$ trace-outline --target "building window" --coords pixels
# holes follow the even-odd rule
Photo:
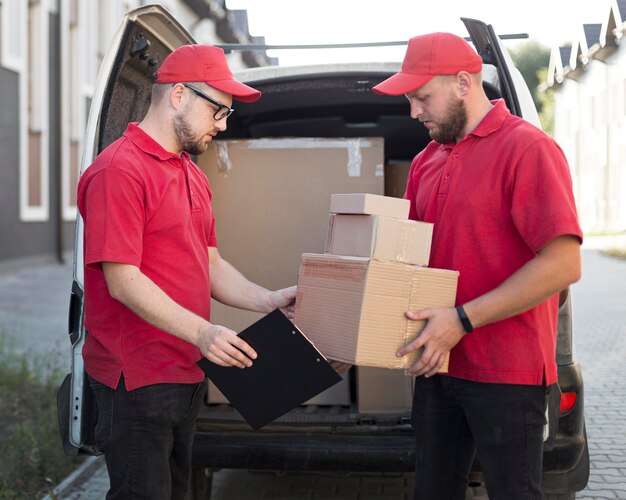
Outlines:
[[[13,0],[8,2],[4,2],[0,3],[1,18],[0,35],[1,63],[4,67],[19,72],[23,71],[24,67],[26,40],[26,26],[27,8],[28,4],[27,0]]]
[[[25,221],[38,221],[47,220],[49,216],[48,198],[49,184],[48,105],[49,101],[48,74],[48,14],[45,2],[31,0],[28,5],[28,31],[26,72],[22,75],[26,80],[26,113],[22,114],[27,124],[26,139],[27,159],[20,167],[20,205],[21,219]]]

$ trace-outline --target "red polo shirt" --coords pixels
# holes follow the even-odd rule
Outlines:
[[[414,159],[409,175],[405,197],[411,201],[410,218],[434,223],[430,267],[454,269],[460,272],[456,304],[463,304],[495,288],[531,259],[551,240],[561,235],[575,235],[582,240],[582,233],[578,223],[569,170],[564,154],[552,139],[533,125],[511,114],[500,99],[475,129],[458,143],[442,145],[433,141]],[[477,328],[451,350],[448,375],[481,382],[539,385],[554,383],[557,378],[555,355],[558,312],[558,295],[526,312],[508,319]]]
[[[122,137],[105,149],[81,177],[78,188],[78,207],[84,222],[85,301],[85,325],[88,332],[83,352],[86,371],[95,379],[112,388],[117,387],[122,371],[127,390],[158,383],[196,383],[203,380],[205,374],[195,365],[202,355],[196,346],[151,326],[110,296],[101,266],[103,261],[135,265],[178,304],[208,320],[210,316],[210,289],[208,247],[217,245],[209,184],[205,175],[191,160],[187,152],[179,156],[165,150],[133,122]]]

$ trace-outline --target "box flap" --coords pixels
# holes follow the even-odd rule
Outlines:
[[[410,204],[409,200],[366,193],[336,193],[331,195],[330,208],[330,213],[349,214],[356,214],[379,215],[404,219],[408,219]]]

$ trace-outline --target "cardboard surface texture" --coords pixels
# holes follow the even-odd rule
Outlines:
[[[274,138],[243,140],[218,140],[210,144],[206,152],[198,158],[198,164],[208,177],[213,194],[212,204],[216,220],[216,232],[220,254],[247,278],[269,289],[276,289],[296,284],[301,255],[306,252],[323,253],[328,225],[328,201],[334,192],[384,194],[384,154],[382,138],[323,139],[317,138]],[[227,307],[213,300],[211,322],[240,331],[259,319],[262,315]]]
[[[378,215],[403,219],[407,219],[409,214],[410,202],[404,199],[367,193],[335,193],[331,195],[330,208],[330,213],[343,214],[355,214]]]
[[[369,257],[377,260],[402,262],[424,266],[428,265],[430,253],[433,227],[432,223],[421,222],[390,217],[373,215],[353,215],[331,214],[329,220],[329,226],[325,253],[348,256]]]
[[[395,262],[384,262],[373,259],[322,254],[304,254],[301,261],[294,322],[327,358],[362,366],[393,368],[409,368],[419,356],[419,352],[399,358],[395,356],[396,351],[413,339],[425,325],[425,321],[411,321],[405,316],[406,311],[432,307],[453,307],[455,302],[458,272],[454,271],[428,268]],[[447,371],[447,362],[442,371]]]
[[[395,370],[383,368],[365,367],[357,367],[356,375],[357,379],[357,399],[358,411],[362,413],[411,412],[413,399],[414,378],[405,374],[404,370]]]

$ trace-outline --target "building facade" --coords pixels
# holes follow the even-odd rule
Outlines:
[[[586,24],[581,27],[579,37],[570,44],[552,49],[547,84],[554,92],[554,137],[564,150],[570,164],[581,224],[585,233],[605,233],[616,234],[626,232],[626,39],[626,0],[610,0],[607,4],[605,21],[600,24]]]
[[[127,11],[151,2],[135,0],[0,0],[0,197],[0,270],[71,258],[76,214],[76,188],[79,174],[82,142],[100,64],[110,41]],[[159,3],[175,16],[199,43],[213,44],[230,43],[263,43],[263,39],[248,35],[246,11],[228,11],[223,0],[166,0]],[[276,64],[263,51],[233,53],[228,55],[231,68],[237,68]]]

